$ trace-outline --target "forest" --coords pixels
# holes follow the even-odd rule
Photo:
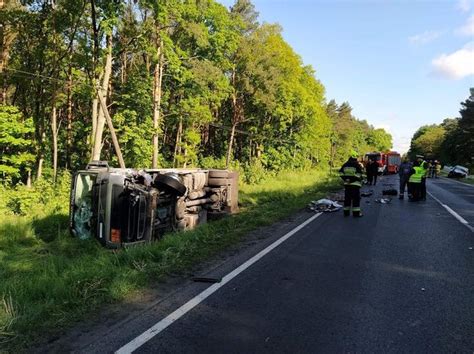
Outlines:
[[[333,100],[326,102],[324,85],[317,79],[317,71],[303,61],[284,39],[279,24],[259,23],[257,10],[249,0],[238,0],[229,9],[213,0],[5,0],[0,2],[2,23],[0,63],[0,178],[3,186],[30,185],[45,178],[55,182],[60,171],[73,171],[85,166],[89,160],[108,160],[113,165],[119,165],[107,119],[109,115],[116,134],[125,165],[129,167],[227,167],[239,170],[245,182],[255,182],[267,175],[290,169],[308,169],[340,163],[353,148],[362,154],[370,150],[385,150],[391,148],[391,135],[354,117],[349,103],[338,104]]]
[[[409,155],[413,158],[417,155],[423,155],[429,159],[439,159],[443,164],[450,165],[454,165],[458,164],[470,167],[474,167],[474,89],[471,89],[471,96],[461,103],[460,117],[456,118],[447,118],[440,124],[425,125],[419,128],[412,137]]]
[[[275,222],[299,210],[312,200],[340,188],[339,181],[326,173],[346,159],[352,149],[362,155],[369,150],[386,150],[392,146],[391,135],[354,116],[350,103],[330,101],[314,67],[307,65],[285,40],[280,25],[260,22],[257,10],[249,0],[238,0],[229,8],[211,0],[0,0],[0,216],[0,347],[18,351],[59,333],[107,304],[123,301],[170,275],[179,274],[240,240],[250,231]],[[70,236],[68,216],[71,175],[90,161],[107,159],[110,165],[137,168],[176,167],[228,168],[240,172],[239,215],[202,225],[195,230],[176,235],[171,233],[158,242],[110,253],[93,240],[80,240]]]

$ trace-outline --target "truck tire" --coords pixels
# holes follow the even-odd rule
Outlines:
[[[158,174],[154,181],[154,183],[160,190],[160,188],[164,188],[172,191],[178,195],[181,196],[185,194],[187,189],[184,185],[174,178],[166,175]]]
[[[208,181],[208,185],[211,186],[227,186],[230,182],[231,181],[227,178],[209,178]]]
[[[229,171],[225,170],[209,170],[208,178],[228,178],[229,176]]]

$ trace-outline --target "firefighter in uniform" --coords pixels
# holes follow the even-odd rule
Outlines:
[[[339,171],[340,176],[343,180],[345,189],[344,208],[344,216],[349,216],[352,206],[353,217],[361,217],[362,215],[360,205],[360,189],[362,184],[363,174],[363,170],[357,159],[358,155],[354,150],[347,162],[343,165]]]

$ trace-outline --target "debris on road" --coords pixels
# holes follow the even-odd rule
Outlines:
[[[339,210],[343,207],[341,205],[335,201],[328,199],[321,199],[316,201],[312,201],[308,206],[309,210],[317,212],[334,212]]]
[[[344,196],[344,192],[341,192],[337,193],[332,193],[327,196],[327,200],[328,199],[338,202],[343,202],[345,197]]]
[[[195,282],[213,283],[220,283],[222,279],[221,278],[203,277],[195,277],[191,279]]]
[[[381,199],[376,199],[375,202],[382,204],[388,204],[393,200],[390,198],[379,198]]]
[[[391,195],[396,196],[398,195],[398,191],[396,189],[390,188],[392,189],[384,189],[382,192],[383,195]]]
[[[363,197],[368,197],[373,195],[373,190],[368,190],[370,191],[363,192],[360,194],[362,198]]]

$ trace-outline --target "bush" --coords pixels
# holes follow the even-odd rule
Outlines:
[[[67,213],[69,205],[69,194],[70,190],[71,176],[68,171],[61,171],[58,175],[56,184],[53,183],[51,177],[43,178],[36,182],[30,187],[20,184],[12,188],[2,185],[0,190],[1,194],[0,199],[0,212],[7,215],[14,214],[35,217],[33,216],[55,213]]]
[[[245,183],[252,184],[256,184],[262,181],[271,174],[267,171],[266,171],[260,160],[255,160],[247,165],[245,169],[244,179]]]

